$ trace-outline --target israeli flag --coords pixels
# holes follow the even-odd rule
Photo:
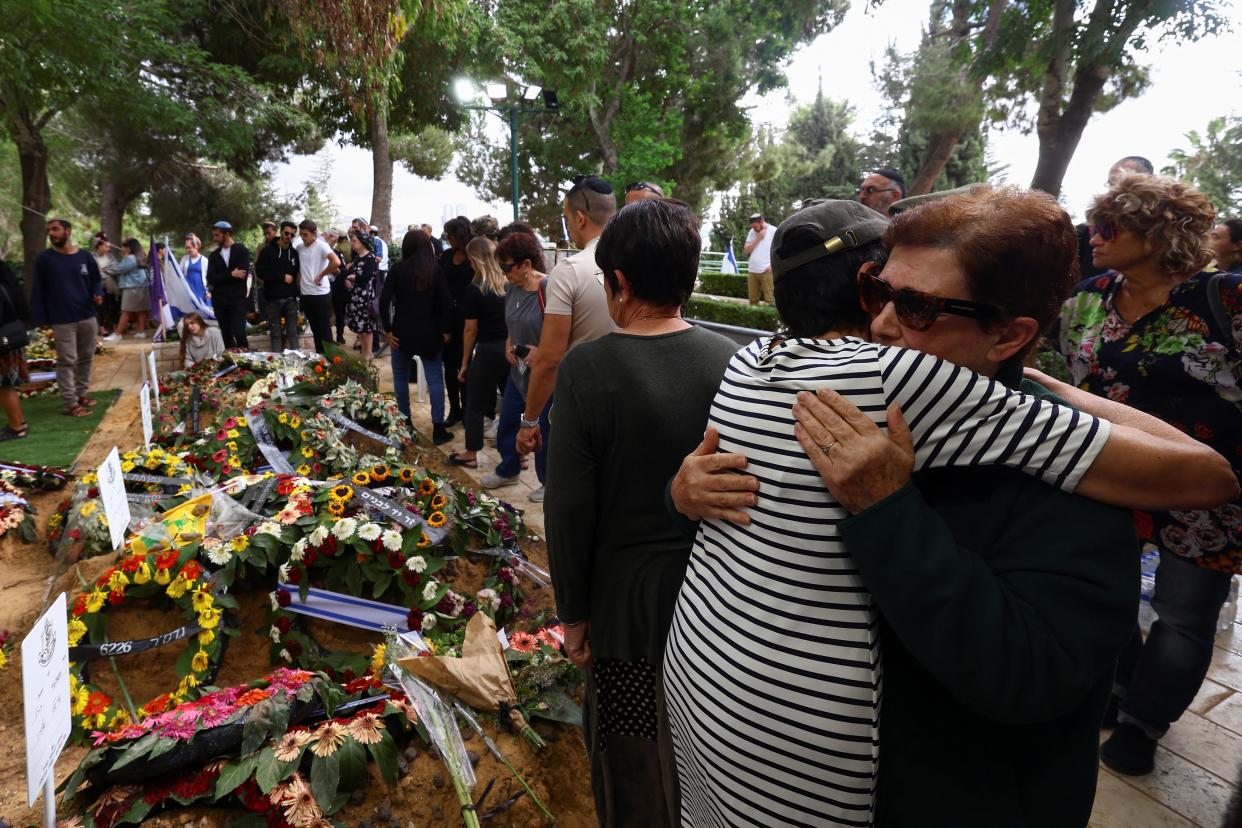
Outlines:
[[[720,274],[732,274],[736,275],[740,273],[737,261],[734,253],[732,239],[730,239],[727,252],[721,263]]]
[[[163,287],[167,303],[171,308],[173,317],[178,318],[191,312],[198,312],[207,322],[215,322],[215,316],[211,305],[202,301],[192,291],[181,270],[177,259],[169,248],[166,272],[162,274]],[[206,261],[204,257],[202,266],[206,267]]]

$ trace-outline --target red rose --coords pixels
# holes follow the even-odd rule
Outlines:
[[[302,652],[302,646],[295,640],[286,641],[286,648],[294,658],[298,657]]]
[[[124,590],[114,590],[109,593],[107,601],[111,605],[118,605],[122,603],[124,599]]]
[[[292,602],[290,594],[283,590],[277,590],[277,602],[280,607],[288,607]]]
[[[388,562],[390,567],[394,569],[401,569],[404,565],[404,561],[400,553],[390,551],[388,554]],[[382,543],[378,538],[375,543],[380,544]]]
[[[88,490],[88,498],[99,498],[99,489],[96,487],[90,487]]]
[[[288,576],[288,582],[294,584],[300,584],[302,576],[302,570],[298,566],[290,569]]]
[[[69,531],[69,536],[74,542],[80,541],[82,536],[80,531],[77,527]]]
[[[408,570],[402,571],[402,579],[409,587],[416,587],[420,582],[420,576],[418,573]]]
[[[304,567],[308,568],[316,562],[318,558],[318,551],[314,548],[308,548],[304,554],[303,563]]]
[[[288,633],[292,627],[292,619],[286,615],[280,615],[275,619],[274,624],[282,634]]]
[[[407,626],[413,630],[420,630],[423,621],[424,613],[420,610],[416,608],[410,610],[407,616]]]

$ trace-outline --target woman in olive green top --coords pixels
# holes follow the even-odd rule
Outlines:
[[[548,550],[559,613],[570,658],[589,670],[584,719],[598,815],[601,825],[674,826],[679,812],[675,768],[663,714],[661,671],[664,644],[692,544],[670,520],[663,499],[666,482],[701,439],[711,402],[735,345],[723,337],[686,323],[680,313],[694,286],[700,249],[698,221],[684,204],[669,200],[644,200],[625,207],[606,227],[595,254],[604,276],[610,314],[621,330],[573,349],[561,363],[555,394],[556,439],[550,442],[545,512]]]

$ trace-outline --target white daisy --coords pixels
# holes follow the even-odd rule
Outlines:
[[[478,603],[487,605],[494,611],[498,609],[500,605],[500,597],[494,589],[490,588],[485,588],[476,593],[476,599]]]
[[[428,613],[424,615],[421,624],[421,628],[424,633],[432,629],[436,626],[437,620],[435,613]]]
[[[380,537],[382,530],[378,524],[371,522],[366,522],[357,531],[358,536],[362,539],[369,542],[373,541]]]
[[[389,529],[384,531],[382,535],[383,543],[384,548],[390,551],[396,551],[400,550],[402,542],[401,534],[393,530]]]
[[[425,558],[421,556],[415,555],[406,560],[405,565],[408,570],[418,573],[422,573],[426,569],[427,565]]]
[[[290,559],[294,562],[301,562],[304,557],[305,551],[308,545],[308,542],[306,538],[301,538],[292,547]]]
[[[273,624],[269,629],[269,636],[273,643],[281,643],[281,635],[279,629]]]
[[[352,537],[357,527],[357,522],[355,519],[346,517],[338,521],[331,530],[333,535],[339,540],[346,541]]]
[[[210,547],[204,547],[208,558],[214,565],[223,566],[233,557],[233,553],[229,547],[221,544]]]
[[[428,602],[434,600],[439,584],[435,578],[429,580],[425,586],[422,594],[423,600]]]
[[[308,535],[310,544],[317,546],[321,546],[325,541],[328,536],[329,530],[327,526],[321,524]]]
[[[278,594],[276,591],[272,591],[269,595],[271,606],[274,611],[281,609],[280,605],[278,601]]]
[[[292,662],[292,656],[287,649],[282,648],[279,653],[279,657],[286,662]]]
[[[275,521],[269,520],[261,524],[256,531],[256,534],[261,533],[279,537],[281,532],[281,525]]]
[[[287,583],[290,571],[290,563],[285,563],[280,565],[278,572],[279,572],[279,581],[283,583]]]

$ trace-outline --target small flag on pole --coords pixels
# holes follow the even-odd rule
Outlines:
[[[739,274],[740,272],[736,258],[734,253],[732,239],[730,239],[727,252],[721,263],[720,273],[725,274]]]

